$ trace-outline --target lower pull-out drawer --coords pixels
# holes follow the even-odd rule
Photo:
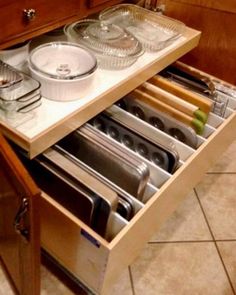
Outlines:
[[[221,155],[234,138],[234,132],[236,125],[236,99],[231,96],[224,117],[220,117],[216,114],[210,113],[203,135],[197,137],[196,148],[172,138],[176,149],[179,155],[179,163],[174,173],[161,168],[153,168],[149,183],[142,199],[135,200],[135,212],[133,217],[129,220],[122,218],[114,209],[110,214],[106,233],[100,234],[84,220],[75,215],[73,210],[46,193],[42,193],[41,204],[41,245],[51,255],[65,268],[96,294],[109,294],[110,288],[124,268],[128,266],[138,255],[151,236],[163,223],[178,206],[191,189],[198,183],[205,173]],[[107,113],[113,112],[119,117],[125,112],[113,105]],[[163,137],[163,132],[152,127],[153,137]],[[166,140],[171,139],[170,135],[165,134]],[[144,127],[144,131],[148,132],[148,127]],[[50,153],[50,150],[45,153]]]

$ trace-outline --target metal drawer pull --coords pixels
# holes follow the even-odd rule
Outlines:
[[[20,208],[19,209],[15,217],[14,224],[14,228],[17,234],[21,235],[22,236],[27,240],[28,240],[29,232],[25,225],[24,218],[28,211],[29,207],[29,203],[27,198],[23,198],[21,202]]]
[[[26,21],[32,21],[36,16],[36,10],[32,8],[28,8],[30,9],[24,9],[23,12],[23,16]]]

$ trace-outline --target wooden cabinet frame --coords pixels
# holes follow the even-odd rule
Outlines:
[[[187,194],[200,180],[204,174],[233,139],[233,132],[236,126],[236,111],[221,124],[221,125],[174,174],[117,235],[111,242],[106,241],[49,196],[42,192],[39,206],[41,213],[41,246],[64,267],[95,293],[103,295],[110,294],[110,288],[124,268],[128,266],[138,255],[155,230],[159,228],[178,206]],[[103,88],[101,92],[93,93],[83,101],[75,102],[69,110],[44,126],[39,120],[38,129],[31,133],[27,124],[14,128],[3,122],[0,123],[0,131],[29,153],[29,157],[34,157],[80,126],[92,117],[106,108],[174,61],[198,45],[200,32],[187,28],[185,34],[171,46],[155,55],[145,54],[142,61],[126,72],[126,76],[118,79],[110,86]],[[35,114],[38,120],[42,114],[39,110]],[[31,220],[32,224],[36,226],[35,220]]]

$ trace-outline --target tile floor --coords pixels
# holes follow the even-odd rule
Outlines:
[[[112,295],[229,295],[236,295],[236,141],[234,141],[218,162],[205,176],[201,183],[196,186],[181,206],[163,226],[159,232],[155,233],[139,257],[123,274],[111,292]],[[71,295],[75,294],[82,295],[87,294],[67,281],[59,273],[55,276],[52,267],[42,266],[42,295]],[[12,294],[3,275],[0,271],[0,295],[12,295]]]

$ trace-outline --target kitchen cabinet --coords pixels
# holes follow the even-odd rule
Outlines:
[[[40,271],[40,257],[39,253],[40,249],[39,236],[39,211],[38,209],[40,193],[38,189],[2,135],[0,135],[0,178],[1,178],[0,193],[0,261],[12,283],[15,290],[20,294],[30,295],[35,294],[39,294],[40,281],[39,269]]]
[[[0,0],[0,13],[1,17],[0,22],[0,48],[6,48],[57,28],[64,25],[85,17],[93,13],[95,13],[109,5],[115,4],[121,2],[118,0],[109,0],[105,1],[89,0],[88,2],[79,0],[60,1],[60,3],[55,0],[48,1],[44,0],[32,0],[34,1],[24,0],[16,1],[12,0],[8,1]]]
[[[165,5],[165,14],[169,16],[180,20],[192,27],[203,32],[201,40],[197,48],[184,57],[183,61],[193,66],[209,73],[233,84],[236,83],[235,75],[236,67],[235,61],[236,55],[236,42],[235,33],[236,11],[236,4],[234,0],[221,1],[199,0],[182,0],[178,1],[174,0],[163,0],[161,3]]]
[[[44,249],[64,268],[96,294],[110,294],[110,288],[124,268],[128,266],[138,255],[151,236],[163,223],[179,205],[190,190],[198,183],[205,173],[217,159],[234,138],[233,132],[236,126],[236,112],[230,109],[225,119],[214,119],[210,128],[211,132],[202,142],[196,150],[187,147],[188,154],[182,164],[173,175],[168,175],[162,185],[154,189],[155,193],[142,204],[140,209],[130,221],[122,221],[121,225],[116,225],[115,232],[110,240],[103,238],[68,210],[60,204],[51,196],[42,191],[39,199],[37,189],[22,168],[16,168],[23,181],[26,191],[32,196],[30,203],[30,220],[31,240],[25,245],[33,244],[31,253],[37,256],[30,258],[30,266],[33,267],[31,284],[28,284],[27,291],[18,288],[20,294],[38,294],[39,288],[37,279],[39,270],[38,262],[39,244]],[[98,69],[93,90],[83,99],[76,101],[64,103],[43,99],[41,107],[32,111],[31,116],[16,126],[1,120],[0,130],[7,138],[14,142],[28,153],[29,158],[33,159],[80,126],[164,68],[197,46],[200,38],[200,32],[187,27],[183,36],[176,40],[168,47],[156,53],[146,53],[131,67],[122,71],[112,72]],[[12,158],[12,165],[21,166],[16,157],[1,137],[2,151],[7,150],[5,162]],[[13,273],[12,276],[18,281],[15,285],[19,286],[19,280],[27,280],[26,276]],[[17,205],[10,216],[11,225],[20,202],[16,200]],[[0,248],[2,258],[10,256]],[[41,229],[41,240],[39,241],[39,217]],[[10,169],[9,165],[4,171],[9,174]],[[32,217],[40,211],[40,216]],[[20,197],[18,191],[14,198]],[[18,177],[14,171],[14,178]],[[18,239],[25,239],[21,235]],[[4,227],[2,220],[0,226]]]
[[[57,27],[66,23],[67,22],[72,21],[80,17],[81,5],[80,6],[81,1],[76,0],[62,1],[58,5],[58,1],[50,1],[40,0],[30,1],[26,0],[20,1],[8,1],[0,0],[0,7],[1,16],[0,25],[0,47],[7,47],[21,41],[31,38],[31,37]]]

